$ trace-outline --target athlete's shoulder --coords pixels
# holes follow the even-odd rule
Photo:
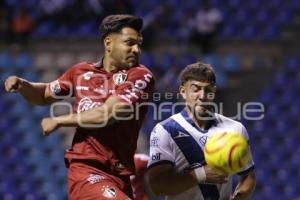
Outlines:
[[[94,65],[95,67],[95,63],[84,61],[82,62],[78,62],[80,63],[75,64],[70,68],[76,70],[85,69],[91,69]]]
[[[89,71],[92,70],[92,69],[94,65],[94,63],[85,62],[82,62],[75,64],[69,68],[67,72],[70,73],[76,74],[81,73],[85,71]]]
[[[159,126],[163,127],[166,131],[170,133],[177,130],[178,126],[178,123],[174,120],[174,116],[175,117],[178,115],[180,115],[180,113],[176,113],[178,114],[175,114],[164,120],[158,123],[158,127]]]
[[[129,69],[128,72],[129,73],[136,73],[145,74],[149,74],[153,76],[152,72],[144,65],[140,64],[136,66]]]
[[[239,129],[245,129],[244,125],[240,122],[225,116],[217,113],[215,113],[215,117],[218,123],[223,124],[221,125],[228,126],[233,128],[235,127]]]

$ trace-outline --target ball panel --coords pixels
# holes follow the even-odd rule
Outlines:
[[[249,149],[248,144],[246,138],[241,134],[236,132],[230,131],[219,133],[214,134],[211,138],[209,138],[206,144],[204,149],[204,153],[207,164],[216,167],[229,174],[233,174],[238,172],[242,170],[246,166],[250,159],[249,154]]]

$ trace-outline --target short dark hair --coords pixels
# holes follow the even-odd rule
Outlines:
[[[132,28],[138,32],[140,32],[143,26],[143,20],[142,18],[131,15],[121,14],[118,14],[114,15],[110,15],[104,18],[99,28],[102,42],[106,36],[111,33],[115,33],[120,32],[122,28],[127,27],[128,27]]]
[[[187,81],[191,80],[202,81],[211,83],[215,84],[216,82],[216,78],[214,70],[210,64],[208,64],[198,61],[198,62],[188,65],[183,69],[180,75],[181,83],[181,85],[184,85]]]

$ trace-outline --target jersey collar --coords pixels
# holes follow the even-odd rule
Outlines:
[[[188,123],[189,123],[195,128],[199,131],[203,133],[204,133],[208,132],[209,128],[210,128],[215,125],[217,124],[217,120],[215,115],[214,114],[213,119],[209,120],[209,124],[208,122],[209,125],[207,129],[202,129],[197,126],[189,115],[185,107],[180,113],[181,113],[181,114]]]

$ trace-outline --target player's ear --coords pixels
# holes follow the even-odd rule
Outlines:
[[[112,42],[112,38],[110,36],[106,36],[108,37],[105,37],[104,42],[104,46],[106,51],[110,52],[111,50]]]
[[[183,98],[186,99],[186,93],[185,86],[184,85],[180,85],[179,90],[180,93]]]

